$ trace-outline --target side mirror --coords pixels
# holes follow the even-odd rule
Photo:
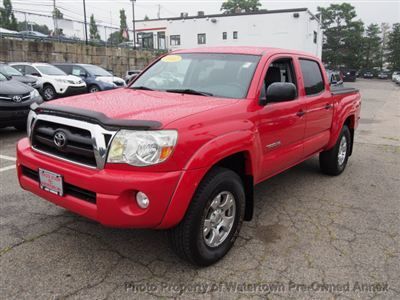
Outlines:
[[[292,83],[284,82],[275,82],[270,85],[267,90],[264,97],[261,96],[259,101],[260,105],[265,105],[270,102],[281,102],[290,101],[295,99],[297,95],[297,90],[296,86]]]
[[[42,76],[38,73],[31,73],[31,76],[40,77]]]

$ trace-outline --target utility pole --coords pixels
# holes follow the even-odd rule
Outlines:
[[[162,5],[158,4],[158,8],[157,17],[159,20],[161,17],[161,6]]]
[[[53,0],[53,16],[54,30],[53,35],[54,37],[57,33],[58,35],[58,29],[56,14],[56,0]]]
[[[136,38],[135,21],[135,13],[134,4],[136,0],[131,0],[132,6],[132,17],[133,33],[133,45],[135,50],[136,47]]]
[[[84,17],[85,37],[85,42],[87,46],[88,43],[88,39],[87,24],[86,8],[86,4],[85,0],[83,0]]]
[[[28,31],[28,27],[27,16],[26,12],[24,13],[25,19],[25,30]]]

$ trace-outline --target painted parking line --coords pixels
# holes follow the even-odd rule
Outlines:
[[[17,166],[13,165],[11,166],[0,168],[0,173],[3,172],[17,168],[15,167]]]
[[[12,161],[16,161],[16,158],[9,156],[4,155],[0,155],[0,159],[2,159]]]

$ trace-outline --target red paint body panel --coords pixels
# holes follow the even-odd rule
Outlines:
[[[256,184],[298,163],[319,152],[332,148],[346,119],[350,117],[352,128],[357,127],[360,112],[361,100],[358,92],[332,95],[325,72],[325,91],[312,97],[305,96],[302,74],[299,68],[299,58],[315,59],[323,67],[319,60],[309,54],[279,49],[254,47],[220,47],[176,51],[176,53],[226,53],[259,55],[260,59],[245,99],[232,99],[140,90],[122,89],[61,99],[52,104],[100,112],[113,119],[154,120],[163,124],[162,129],[173,129],[178,131],[178,142],[171,157],[163,163],[147,167],[138,167],[122,164],[107,164],[103,170],[90,169],[41,154],[32,150],[27,139],[21,140],[17,147],[18,176],[21,186],[45,199],[72,211],[99,222],[107,226],[133,228],[170,228],[181,221],[200,182],[210,169],[222,159],[239,152],[244,153],[246,158],[246,173],[252,176]],[[258,101],[262,84],[269,65],[275,60],[286,56],[293,60],[299,96],[295,100],[259,106]],[[36,171],[41,168],[63,175],[65,182],[96,193],[96,205],[68,195],[61,197],[39,189],[38,182],[22,174],[22,166]],[[136,191],[144,191],[150,197],[150,206],[144,210],[138,207],[135,200]],[[298,116],[298,111],[306,111],[305,116]]]

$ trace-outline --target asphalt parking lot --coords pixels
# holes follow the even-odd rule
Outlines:
[[[14,168],[15,142],[25,134],[11,129],[0,129],[0,298],[15,299],[54,298],[117,299],[152,297],[213,298],[244,298],[251,297],[270,298],[345,299],[400,298],[400,197],[400,88],[390,81],[360,80],[349,85],[360,88],[363,98],[361,123],[356,135],[354,152],[344,173],[338,177],[329,177],[320,173],[316,157],[257,186],[255,217],[252,222],[245,223],[236,244],[227,257],[213,266],[201,269],[193,267],[178,259],[169,248],[164,232],[147,230],[119,230],[106,228],[64,210],[20,189]]]

